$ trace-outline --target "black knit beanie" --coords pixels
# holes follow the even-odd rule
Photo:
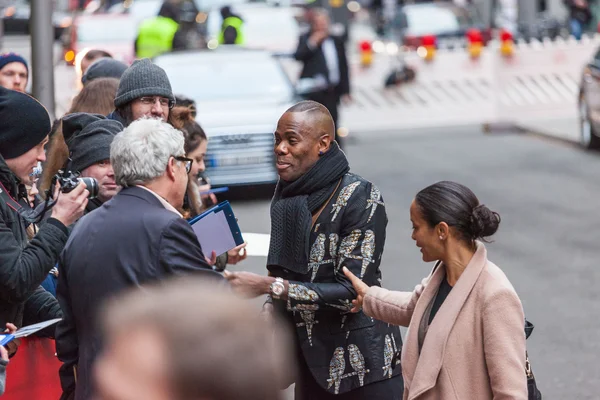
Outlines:
[[[125,63],[111,58],[105,57],[106,58],[101,58],[93,62],[88,68],[82,77],[81,80],[84,85],[97,78],[113,78],[120,79],[121,77],[128,67]]]
[[[27,94],[7,89],[0,87],[0,154],[6,159],[11,159],[22,155],[41,143],[51,130],[51,123],[49,115],[44,106],[35,99]]]
[[[121,77],[120,82],[114,102],[115,107],[119,108],[141,97],[148,96],[162,96],[174,101],[174,97],[170,83],[166,73],[162,68],[156,65],[149,58],[145,58],[134,61],[132,65],[125,71]]]
[[[99,114],[77,113],[67,115],[63,119],[63,133],[65,141],[69,150],[72,161],[70,168],[74,172],[81,172],[88,167],[104,160],[110,159],[110,148],[112,141],[116,135],[124,129],[123,125],[119,122],[114,120],[110,120]]]

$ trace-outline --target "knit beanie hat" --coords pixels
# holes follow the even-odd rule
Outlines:
[[[28,71],[28,65],[25,59],[21,56],[15,53],[7,53],[3,54],[0,54],[0,71],[5,66],[10,63],[15,62],[19,62],[23,64],[26,68]]]
[[[15,158],[27,152],[42,142],[46,136],[50,133],[51,127],[51,123],[49,115],[44,106],[35,99],[27,94],[7,89],[0,87],[0,154],[6,159],[10,159]]]
[[[133,62],[133,64],[122,74],[114,103],[115,107],[119,108],[129,103],[138,98],[146,96],[162,96],[174,101],[174,97],[170,83],[166,73],[162,68],[156,65],[149,58],[144,58]]]
[[[69,151],[72,160],[71,169],[74,172],[81,172],[90,166],[104,160],[110,159],[110,146],[115,136],[124,129],[123,125],[119,122],[114,120],[110,120],[100,114],[78,113],[74,113],[68,115],[63,118],[63,135]]]
[[[123,74],[128,67],[125,63],[111,58],[105,57],[106,58],[101,58],[93,62],[88,68],[81,79],[82,83],[85,84],[97,78],[115,78],[120,79]]]

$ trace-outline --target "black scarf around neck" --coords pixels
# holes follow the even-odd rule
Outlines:
[[[276,265],[297,273],[306,274],[308,269],[309,242],[313,213],[319,209],[333,193],[342,177],[350,170],[345,154],[334,141],[330,148],[308,172],[293,182],[286,182],[279,179],[271,205],[271,235],[269,253],[267,261],[267,265]]]

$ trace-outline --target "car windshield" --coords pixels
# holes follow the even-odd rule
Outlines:
[[[209,56],[204,59],[192,62],[183,61],[166,65],[158,59],[157,64],[164,68],[168,75],[174,92],[183,94],[201,102],[236,100],[246,101],[251,100],[271,100],[276,102],[289,100],[293,94],[292,88],[284,73],[276,61],[269,58],[261,59],[246,59],[224,58],[220,60],[211,60]]]
[[[136,35],[136,27],[127,20],[102,18],[103,19],[95,19],[91,18],[85,20],[79,21],[77,25],[77,41],[81,43],[102,42],[104,43],[109,42],[134,42]]]
[[[422,6],[416,6],[414,7],[405,7],[404,10],[408,30],[408,34],[419,36],[430,34],[434,35],[448,32],[457,31],[472,24],[472,21],[467,10],[459,7]]]

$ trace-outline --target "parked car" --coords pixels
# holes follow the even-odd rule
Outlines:
[[[434,2],[430,3],[424,3],[405,5],[400,8],[394,23],[394,28],[399,34],[403,45],[413,49],[422,45],[423,37],[430,36],[436,37],[436,44],[438,48],[449,48],[464,47],[466,43],[466,32],[472,29],[476,29],[480,31],[483,44],[486,45],[491,39],[491,30],[481,20],[474,7],[467,7],[459,6],[449,2]]]
[[[94,14],[89,15],[79,15],[75,19],[63,47],[63,53],[65,61],[71,65],[75,65],[89,49],[105,50],[115,58],[129,65],[135,58],[134,47],[134,43],[136,36],[136,27],[131,23],[131,19],[126,15]]]
[[[580,134],[580,143],[582,147],[590,149],[596,148],[600,148],[600,48],[593,58],[585,67],[583,71],[580,87],[579,106]]]
[[[156,57],[153,61],[164,69],[169,77],[174,93],[183,95],[195,101],[197,109],[197,119],[209,138],[206,160],[206,172],[213,186],[243,186],[263,184],[274,184],[278,178],[273,150],[274,138],[277,121],[284,111],[298,100],[292,84],[284,72],[277,58],[266,51],[252,50],[231,46],[221,46],[213,51],[203,50],[170,53]]]
[[[4,27],[4,32],[7,34],[31,34],[30,24],[31,6],[26,0],[15,0],[10,2],[8,7],[4,8],[2,16]],[[71,16],[67,13],[55,10],[52,16],[52,20],[54,31],[54,37],[56,41],[62,36],[65,29],[69,28],[72,22]]]

